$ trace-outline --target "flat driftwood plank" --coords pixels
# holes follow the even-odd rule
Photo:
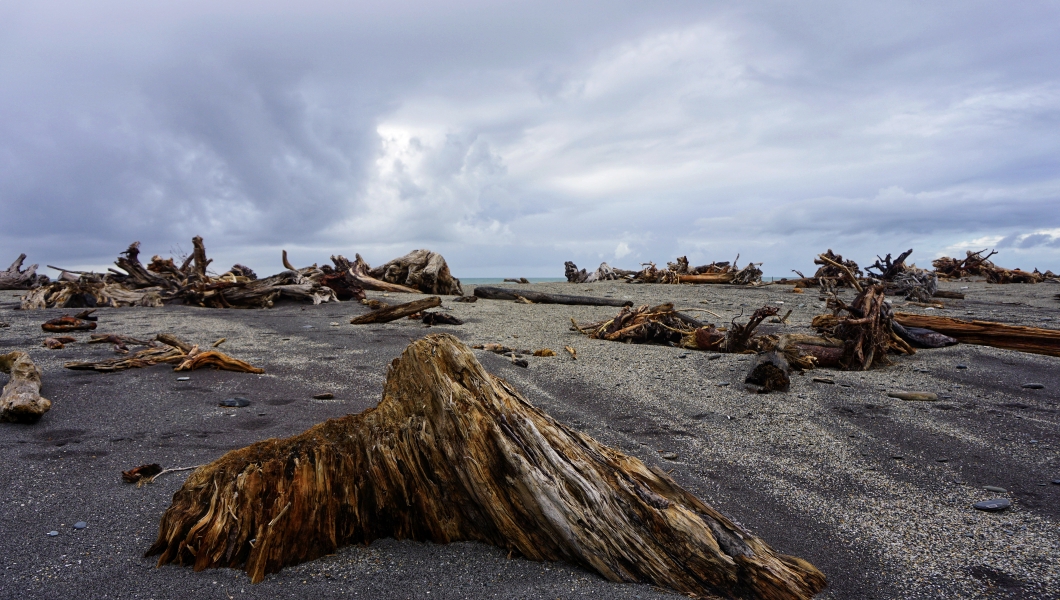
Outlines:
[[[929,329],[956,339],[962,343],[982,345],[1052,356],[1060,356],[1060,330],[1008,325],[994,322],[975,320],[968,321],[946,317],[896,313],[893,318],[902,326]]]
[[[440,306],[441,300],[439,296],[432,296],[427,298],[397,305],[385,307],[351,319],[350,324],[356,324],[386,323],[433,307]]]
[[[244,568],[253,583],[282,568],[332,553],[339,547],[387,537],[437,542],[480,541],[536,561],[566,560],[619,582],[648,582],[696,597],[809,599],[826,585],[824,576],[807,561],[775,552],[761,539],[687,491],[663,472],[563,425],[529,403],[511,384],[486,372],[470,350],[452,335],[440,334],[415,341],[391,365],[380,404],[362,413],[330,420],[292,438],[267,440],[231,452],[191,473],[162,518],[158,538],[147,553],[160,555],[158,564],[177,563],[201,568]]]
[[[629,300],[543,293],[521,289],[513,290],[498,287],[484,286],[475,287],[474,295],[480,298],[503,300],[516,300],[521,297],[534,303],[547,304],[581,305],[600,306],[613,306],[617,307],[632,306],[633,302]]]

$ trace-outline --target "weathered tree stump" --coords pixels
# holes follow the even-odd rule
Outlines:
[[[41,378],[41,371],[33,362],[25,352],[16,351],[0,356],[0,371],[10,375],[10,380],[0,393],[0,422],[19,422],[30,423],[38,421],[51,407],[51,401],[40,396]]]
[[[460,281],[452,276],[445,260],[440,254],[424,249],[418,249],[371,270],[369,274],[376,279],[413,288],[425,293],[448,295],[463,295]]]
[[[197,569],[241,566],[255,583],[283,567],[334,552],[339,546],[389,537],[445,543],[470,539],[498,546],[534,560],[565,560],[595,571],[615,582],[649,582],[688,594],[751,598],[809,598],[825,586],[824,575],[803,559],[777,554],[763,541],[677,485],[665,473],[560,424],[528,402],[508,382],[490,375],[454,336],[440,334],[413,342],[390,368],[382,400],[375,409],[322,423],[293,438],[266,440],[230,453],[192,473],[162,518],[159,535],[147,554],[160,554],[159,562],[192,565]]]

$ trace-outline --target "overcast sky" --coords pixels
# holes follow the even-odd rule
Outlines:
[[[936,256],[997,247],[1001,266],[1060,270],[1060,3],[1033,2],[668,2],[336,1],[0,2],[0,269],[24,251],[32,263],[102,268],[135,239],[148,256],[190,250],[190,237],[201,234],[220,271],[239,261],[266,275],[279,271],[282,247],[299,266],[358,251],[373,265],[423,246],[443,253],[456,276],[562,276],[564,259],[592,269],[603,260],[625,268],[686,254],[694,264],[735,258],[763,263],[767,276],[813,270],[812,257],[828,247],[865,265],[881,254],[915,248],[912,260],[925,267]]]

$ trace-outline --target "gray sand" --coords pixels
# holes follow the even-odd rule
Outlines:
[[[160,516],[187,473],[172,473],[143,488],[121,483],[120,471],[151,461],[169,467],[197,465],[260,439],[293,435],[326,418],[362,411],[378,402],[387,365],[410,341],[433,331],[453,332],[469,344],[496,342],[523,348],[553,348],[559,356],[530,359],[529,369],[518,368],[503,357],[476,350],[482,363],[560,421],[669,471],[678,482],[755,532],[780,551],[809,559],[830,578],[825,598],[882,598],[1057,597],[1060,579],[1060,486],[1049,482],[1060,478],[1060,359],[967,345],[895,357],[893,366],[866,373],[817,371],[794,377],[790,393],[755,395],[742,387],[748,357],[591,340],[569,330],[570,320],[598,320],[617,314],[616,308],[517,304],[509,302],[443,303],[467,324],[431,328],[406,320],[384,325],[350,326],[347,319],[368,309],[352,303],[312,306],[289,304],[263,311],[215,310],[176,306],[159,309],[101,309],[99,331],[145,337],[165,330],[202,345],[226,336],[222,350],[266,369],[265,376],[198,370],[184,383],[166,366],[107,374],[66,371],[62,362],[113,356],[108,346],[73,344],[55,352],[42,348],[40,322],[70,311],[15,311],[16,292],[0,292],[0,352],[25,349],[44,370],[44,393],[55,406],[37,425],[0,425],[0,597],[54,598],[316,597],[419,598],[677,598],[648,585],[615,584],[571,565],[534,563],[477,543],[435,545],[387,539],[293,567],[252,586],[241,571],[155,567],[141,555],[154,539]],[[773,330],[805,331],[813,315],[825,312],[815,290],[793,295],[791,288],[598,284],[533,284],[533,290],[628,298],[639,304],[673,301],[680,308],[705,309],[700,318],[720,324],[770,302],[794,309],[790,326],[772,325]],[[1060,320],[1059,286],[951,284],[945,289],[969,286],[967,300],[949,300],[937,314],[1055,328]],[[975,511],[970,504],[993,497],[1009,498],[1014,508],[996,515]],[[886,397],[895,390],[936,392],[938,402],[908,402]],[[216,402],[234,395],[252,400],[248,409],[221,408]],[[567,344],[578,349],[577,362],[561,350]],[[332,400],[312,400],[313,393],[334,392]],[[1023,389],[1028,381],[1045,384],[1042,390]],[[814,376],[834,379],[835,384],[813,383]],[[71,528],[80,519],[88,529]]]

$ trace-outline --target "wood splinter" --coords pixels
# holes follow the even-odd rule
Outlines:
[[[232,452],[192,472],[161,520],[158,538],[146,554],[159,556],[159,565],[177,563],[201,568],[243,568],[254,583],[284,567],[333,553],[338,547],[388,537],[436,542],[481,541],[537,561],[565,560],[619,582],[648,582],[689,595],[773,599],[809,599],[826,585],[824,576],[806,560],[777,553],[762,540],[676,484],[667,474],[563,425],[532,405],[507,382],[486,372],[470,350],[449,334],[435,334],[412,343],[390,367],[381,403],[362,413],[326,421],[293,438],[266,440]]]
[[[0,372],[10,375],[10,380],[0,393],[0,422],[34,423],[51,408],[51,401],[40,396],[41,378],[41,371],[24,351],[15,351],[0,356]]]

